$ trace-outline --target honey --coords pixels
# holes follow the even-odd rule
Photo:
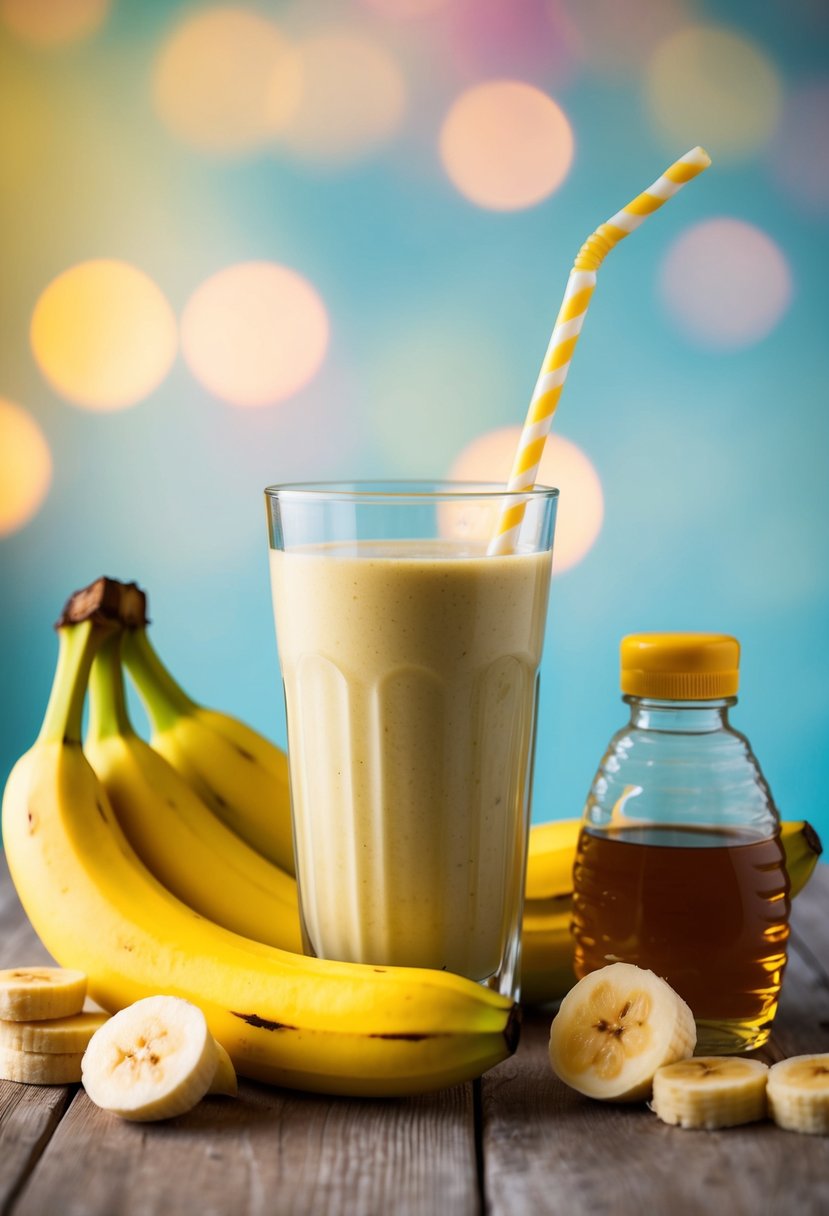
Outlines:
[[[697,1053],[746,1051],[765,1043],[776,1011],[786,957],[789,909],[788,886],[783,849],[778,835],[763,837],[742,829],[655,824],[581,831],[574,874],[575,971],[579,977],[617,960],[648,968],[667,980],[692,1008],[698,1027]]]

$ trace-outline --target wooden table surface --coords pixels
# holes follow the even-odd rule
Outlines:
[[[35,1087],[0,1081],[0,1214],[19,1216],[335,1216],[473,1216],[542,1216],[546,1214],[635,1216],[825,1216],[829,1211],[829,1138],[786,1133],[768,1122],[716,1132],[686,1131],[664,1125],[642,1105],[627,1107],[593,1102],[567,1089],[550,1072],[546,1050],[551,1013],[527,1013],[519,1052],[477,1082],[412,1100],[359,1100],[310,1096],[242,1081],[238,1099],[207,1098],[188,1115],[160,1124],[128,1124],[95,1108],[79,1086]],[[773,1041],[761,1055],[770,1062],[788,1055],[829,1050],[829,866],[824,865],[794,905],[792,947]],[[0,864],[0,967],[47,961],[17,901],[3,860]]]

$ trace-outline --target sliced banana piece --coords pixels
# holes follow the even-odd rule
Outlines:
[[[769,1071],[767,1092],[769,1111],[775,1122],[784,1129],[811,1134],[829,1134],[829,1053],[794,1056],[773,1065]]]
[[[34,966],[0,970],[0,1019],[11,1021],[30,1021],[62,1018],[80,1013],[86,996],[87,978],[82,972],[55,967]]]
[[[0,1021],[0,1046],[14,1050],[52,1054],[62,1054],[83,1053],[93,1035],[110,1016],[103,1012],[82,1012],[69,1017],[40,1021]]]
[[[215,1044],[217,1051],[218,1061],[215,1074],[208,1090],[208,1094],[215,1095],[238,1096],[238,1082],[234,1066],[229,1055],[223,1046],[216,1039]]]
[[[0,1046],[0,1079],[37,1085],[53,1085],[75,1083],[81,1081],[81,1072],[82,1052],[66,1053],[49,1053],[26,1051]]]
[[[649,1096],[654,1075],[660,1066],[691,1056],[696,1042],[696,1028],[690,1008],[665,981],[650,971],[625,963],[615,963],[584,976],[564,998],[551,1026],[550,1059],[554,1072],[568,1085],[589,1097],[618,1101],[635,1101]]]
[[[99,1106],[131,1121],[146,1121],[172,1117],[190,1110],[208,1091],[216,1075],[219,1058],[216,1043],[209,1031],[203,1012],[188,1001],[173,996],[155,996],[142,999],[115,1014],[94,1034],[83,1057],[82,1079],[89,1097]]]
[[[700,1056],[661,1067],[654,1075],[652,1109],[663,1122],[686,1128],[717,1129],[745,1124],[767,1118],[766,1087],[769,1068],[759,1060],[734,1057],[706,1057]]]

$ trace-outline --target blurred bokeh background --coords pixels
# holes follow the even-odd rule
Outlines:
[[[51,627],[68,593],[102,573],[137,581],[148,590],[156,647],[195,698],[233,712],[284,743],[284,720],[270,607],[262,487],[275,481],[382,476],[504,478],[571,263],[583,239],[692,145],[704,144],[715,164],[607,258],[576,355],[540,477],[563,490],[544,666],[534,820],[577,815],[608,736],[625,718],[618,694],[618,640],[628,631],[679,628],[734,632],[744,645],[741,697],[732,721],[749,735],[785,818],[808,818],[829,836],[824,773],[829,706],[827,229],[829,225],[829,6],[812,0],[305,0],[219,5],[191,0],[0,0],[0,537],[2,682],[0,780],[37,733],[57,653]]]

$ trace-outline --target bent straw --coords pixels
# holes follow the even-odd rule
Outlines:
[[[684,186],[711,164],[710,156],[700,147],[696,147],[672,164],[657,181],[591,234],[581,247],[571,270],[559,312],[532,396],[507,487],[508,491],[530,490],[534,485],[541,457],[597,278],[596,273],[608,252]],[[521,501],[505,508],[499,517],[495,534],[487,550],[490,555],[509,553],[515,550],[526,503]]]

